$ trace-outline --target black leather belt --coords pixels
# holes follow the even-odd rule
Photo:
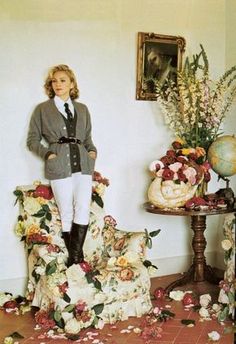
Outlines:
[[[76,144],[80,144],[82,143],[81,140],[78,139],[74,137],[64,137],[64,136],[60,138],[60,139],[56,142],[60,144],[69,143]]]

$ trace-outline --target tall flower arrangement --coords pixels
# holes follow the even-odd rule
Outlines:
[[[236,66],[234,66],[223,74],[218,81],[213,81],[209,75],[209,65],[206,53],[202,45],[200,45],[200,53],[192,56],[192,58],[186,58],[183,69],[177,73],[177,83],[171,79],[167,79],[164,85],[159,84],[157,80],[153,80],[155,87],[157,99],[164,113],[167,124],[174,133],[176,137],[180,137],[185,143],[185,147],[203,147],[206,151],[210,145],[216,138],[219,135],[221,126],[226,114],[229,109],[236,94]]]

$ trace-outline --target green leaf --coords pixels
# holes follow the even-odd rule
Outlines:
[[[63,311],[64,312],[68,312],[69,313],[73,312],[73,311],[75,307],[75,305],[73,304],[69,304],[71,305],[66,306]]]
[[[40,278],[40,275],[35,272],[35,270],[32,271],[32,276],[33,276],[36,282],[37,284]]]
[[[159,229],[155,231],[153,231],[149,233],[150,237],[154,237],[158,235],[159,234],[161,230]]]
[[[181,322],[182,324],[187,326],[191,324],[195,325],[195,320],[187,319],[182,319]]]
[[[52,216],[50,212],[47,212],[46,214],[46,218],[49,222],[50,220],[51,222]]]
[[[59,321],[56,321],[57,326],[62,329],[64,329],[65,325],[65,323],[62,317]]]
[[[101,197],[96,193],[92,193],[92,201],[94,201],[102,208],[104,207],[104,203]]]
[[[50,212],[50,209],[48,205],[47,204],[43,204],[42,207],[42,208],[46,214],[47,213]]]
[[[101,282],[96,279],[94,281],[94,285],[96,289],[101,290],[102,290]]]
[[[104,304],[98,304],[92,307],[92,308],[94,311],[96,315],[98,315],[102,312],[104,308]]]
[[[63,298],[63,300],[67,302],[68,303],[70,303],[71,299],[68,295],[69,294],[64,293]]]
[[[55,259],[52,261],[48,264],[47,263],[46,270],[46,275],[50,275],[54,273],[55,272],[57,267],[56,266],[56,261]]]
[[[7,336],[14,338],[12,339],[22,339],[25,337],[23,336],[19,333],[18,332],[14,332],[11,334]]]
[[[80,337],[80,335],[78,334],[73,335],[75,334],[71,335],[73,334],[66,334],[66,337],[70,340],[75,341],[79,339]]]
[[[149,260],[145,260],[144,262],[143,260],[143,265],[147,268],[151,266],[152,266],[152,264]]]
[[[59,322],[61,320],[62,316],[61,312],[59,311],[55,311],[53,315],[54,320],[57,322]]]
[[[37,213],[32,215],[32,216],[37,217],[41,217],[45,216],[45,211],[42,209],[40,209]]]

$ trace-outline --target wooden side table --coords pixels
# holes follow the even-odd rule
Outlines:
[[[148,202],[144,204],[144,208],[146,211],[154,214],[178,216],[191,216],[191,228],[193,232],[192,246],[194,254],[192,264],[187,272],[181,278],[167,286],[166,291],[168,292],[177,287],[185,284],[191,281],[198,282],[207,281],[214,284],[219,284],[219,279],[215,274],[211,266],[207,265],[204,253],[207,243],[204,234],[205,229],[206,231],[206,217],[212,215],[217,215],[231,213],[236,213],[236,205],[234,208],[226,209],[200,210],[201,211],[191,210],[185,210],[184,208],[170,209],[160,209],[151,204]]]

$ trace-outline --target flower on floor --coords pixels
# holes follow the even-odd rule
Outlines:
[[[221,336],[220,335],[217,331],[213,331],[209,333],[208,332],[208,336],[209,340],[214,341],[218,341],[219,340]]]

